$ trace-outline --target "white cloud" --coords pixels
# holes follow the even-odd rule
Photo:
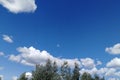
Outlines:
[[[4,53],[2,52],[0,52],[0,56],[4,56]]]
[[[116,44],[112,47],[108,47],[104,50],[107,52],[111,54],[118,55],[116,54],[120,54],[120,43],[119,43],[117,44]]]
[[[35,64],[34,63],[30,63],[25,60],[21,60],[21,62],[20,63],[25,65],[34,66]]]
[[[118,69],[112,68],[108,68],[106,67],[98,69],[99,68],[93,67],[95,68],[89,69],[82,68],[80,71],[81,75],[82,74],[85,72],[92,74],[90,75],[95,75],[96,74],[100,76],[100,77],[104,77],[103,76],[108,78],[111,77],[120,77],[120,72],[118,71],[116,70]]]
[[[110,69],[106,68],[101,68],[96,72],[99,74],[104,74]]]
[[[120,58],[117,58],[117,57],[113,59],[105,65],[108,67],[117,68],[120,68]]]
[[[21,58],[21,56],[20,55],[16,56],[14,55],[10,55],[9,60],[13,61],[20,62]]]
[[[112,68],[111,68],[108,70],[107,71],[105,74],[105,76],[114,76],[116,71],[116,69]]]
[[[80,71],[81,75],[82,74],[85,72],[87,72],[91,74],[92,75],[96,74],[98,70],[95,66],[94,68],[90,69],[88,69],[82,68]]]
[[[9,60],[15,61],[26,65],[33,66],[37,64],[43,64],[44,65],[48,59],[52,60],[53,62],[56,61],[59,67],[60,66],[65,62],[63,61],[67,61],[68,63],[69,66],[70,64],[70,67],[74,67],[74,64],[75,62],[79,64],[80,65],[81,64],[79,60],[77,59],[69,59],[61,58],[53,57],[51,54],[44,50],[42,51],[39,50],[34,48],[35,47],[28,47],[30,48],[24,47],[20,47],[16,50],[21,53],[18,55],[10,55]]]
[[[59,58],[54,58],[54,61],[56,61],[58,65],[59,66],[60,66],[66,61],[67,61],[69,66],[72,68],[74,68],[74,64],[76,63],[81,67],[82,66],[80,61],[77,59],[71,59]]]
[[[90,58],[83,58],[85,59],[80,59],[80,60],[82,64],[85,68],[90,69],[94,68],[95,66],[94,60]]]
[[[119,60],[119,58],[115,58],[106,64],[106,67],[100,68],[98,70],[97,66],[101,65],[103,63],[100,61],[95,61],[94,59],[90,58],[74,59],[58,58],[53,56],[45,50],[42,51],[37,49],[33,47],[20,47],[16,49],[18,50],[17,51],[20,53],[17,55],[10,55],[9,60],[16,61],[16,62],[24,64],[24,65],[33,66],[37,64],[42,64],[44,65],[48,59],[50,59],[53,61],[51,62],[56,61],[59,67],[60,66],[65,62],[63,61],[67,61],[70,67],[72,68],[74,67],[74,63],[77,62],[80,66],[81,70],[80,71],[81,74],[85,72],[87,72],[93,75],[97,73],[99,75],[108,77],[113,76],[119,77],[120,76],[120,72],[118,68],[120,67]]]
[[[120,76],[120,71],[119,71],[115,73],[115,76]]]
[[[42,64],[44,65],[49,58],[52,62],[56,61],[58,66],[60,66],[65,62],[63,61],[67,61],[69,66],[72,68],[74,67],[74,63],[77,62],[80,66],[80,70],[81,68],[80,72],[81,74],[85,72],[87,72],[93,75],[96,74],[100,75],[101,76],[109,77],[113,76],[114,78],[114,76],[119,77],[120,75],[120,60],[119,58],[115,58],[110,61],[106,64],[106,67],[100,68],[98,69],[97,65],[98,66],[102,64],[102,62],[101,61],[97,61],[91,58],[74,59],[58,58],[53,56],[45,50],[42,51],[37,49],[33,47],[20,47],[16,49],[18,50],[17,51],[20,53],[17,55],[11,55],[9,56],[9,60],[10,60],[26,65],[31,66],[35,66],[37,64]],[[30,73],[26,73],[26,74],[30,74],[31,75]]]
[[[120,79],[120,70],[115,68],[105,68],[104,72],[105,71],[104,75],[106,75],[104,76],[109,78],[112,77],[119,77]]]
[[[7,35],[1,35],[3,36],[3,40],[9,43],[13,43],[12,37]]]
[[[34,12],[36,10],[37,6],[35,3],[35,0],[0,0],[0,4],[11,12],[15,13],[28,12]]]
[[[111,66],[111,64],[109,66],[106,66],[106,67],[102,67],[98,69],[97,66],[102,64],[102,63],[101,61],[97,61],[95,62],[93,59],[90,58],[84,58],[84,59],[83,58],[81,62],[82,62],[83,67],[81,69],[80,71],[81,74],[83,74],[84,72],[87,72],[90,73],[91,75],[97,74],[100,75],[102,77],[104,76],[104,77],[111,77],[112,76],[112,77],[120,77],[120,72],[119,69],[117,67],[119,66],[116,67],[116,66],[114,67],[114,66]],[[116,65],[117,63],[115,64]],[[95,64],[95,63],[97,63]],[[112,61],[112,60],[111,61]],[[109,63],[109,62],[108,62]],[[113,63],[113,62],[112,63]],[[106,65],[107,65],[107,64]],[[91,67],[91,68],[90,68]]]
[[[13,76],[12,79],[13,80],[18,80],[18,77],[17,76]]]
[[[110,78],[107,80],[119,80],[119,78]]]

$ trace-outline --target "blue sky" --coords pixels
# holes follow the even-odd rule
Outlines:
[[[119,60],[120,62],[120,8],[120,4],[119,6],[120,1],[116,0],[112,1],[106,0],[73,0],[25,0],[27,1],[21,0],[11,0],[14,2],[12,2],[5,0],[0,0],[0,42],[1,46],[0,49],[0,53],[2,53],[5,55],[0,55],[0,75],[4,76],[5,80],[10,80],[14,76],[19,76],[19,75],[24,72],[31,71],[35,68],[32,65],[39,62],[33,61],[36,60],[32,57],[30,62],[27,57],[22,56],[22,54],[32,54],[29,50],[32,51],[36,53],[38,55],[42,53],[45,54],[40,57],[36,58],[39,60],[46,60],[46,57],[45,59],[41,58],[47,55],[46,54],[52,59],[55,59],[64,61],[63,59],[76,61],[76,57],[79,60],[77,60],[82,66],[82,68],[91,73],[93,73],[88,70],[93,70],[93,69],[99,72],[103,69],[104,73],[101,75],[105,75],[108,79],[110,76],[110,80],[114,80],[113,78],[118,78],[120,77],[119,73],[120,65]],[[116,74],[110,74],[109,70],[108,69],[114,72]],[[87,69],[88,65],[92,65],[91,69]],[[27,63],[23,63],[21,62],[22,60],[27,61]],[[40,50],[41,52],[38,52],[35,50]],[[84,64],[87,60],[88,64]],[[111,79],[110,75],[114,75]],[[44,50],[48,52],[42,52],[42,51]],[[25,50],[28,50],[28,51],[29,52],[25,52]],[[28,63],[32,64],[30,65],[26,64]],[[7,39],[3,39],[6,38],[7,36]],[[100,62],[100,64],[97,63]]]

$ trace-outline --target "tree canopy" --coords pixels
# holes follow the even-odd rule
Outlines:
[[[53,62],[49,59],[48,59],[45,65],[36,65],[35,71],[34,69],[32,72],[32,79],[30,80],[105,80],[103,76],[103,78],[101,78],[97,75],[92,75],[86,72],[82,74],[80,74],[80,68],[78,64],[76,63],[74,64],[74,68],[70,68],[70,66],[69,66],[67,61],[64,62],[61,66],[62,67],[58,67],[56,62]],[[25,77],[25,73],[23,73],[23,75],[22,73],[18,79],[19,80],[29,80]]]

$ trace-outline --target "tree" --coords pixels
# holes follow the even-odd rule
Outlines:
[[[78,64],[76,62],[75,65],[73,72],[72,80],[79,80],[80,73],[79,72],[80,69]]]
[[[100,78],[96,73],[94,76],[94,80],[105,80],[105,78],[104,77]]]
[[[63,80],[71,80],[71,70],[69,66],[68,67],[68,62],[64,62],[62,66],[61,67],[61,76]]]
[[[33,71],[33,80],[59,80],[59,76],[57,72],[58,71],[57,67],[58,69],[56,62],[51,63],[53,62],[51,61],[49,58],[44,66],[42,65],[38,65],[37,64],[36,69],[37,70]]]
[[[45,67],[42,65],[36,65],[35,71],[32,71],[33,79],[31,80],[45,80],[45,72],[44,74],[45,70]]]
[[[81,79],[82,80],[92,80],[92,78],[90,74],[86,72],[82,74]]]
[[[61,67],[58,68],[57,64],[55,63],[57,62],[53,62],[49,59],[48,59],[45,65],[36,65],[36,67],[34,71],[32,71],[32,80],[105,80],[103,76],[103,78],[101,78],[97,75],[92,76],[88,73],[87,72],[83,73],[80,77],[80,72],[79,74],[80,69],[78,64],[76,63],[74,64],[74,68],[71,69],[69,65],[68,66],[68,62],[64,62]],[[19,80],[27,80],[26,76],[25,74],[27,73],[23,73],[23,75],[22,73],[18,79]]]
[[[53,70],[52,68],[52,77],[53,75],[52,80],[61,80],[60,76],[58,72],[58,67],[55,61],[52,66]]]
[[[46,80],[51,80],[53,76],[53,70],[52,63],[50,59],[48,59],[46,65],[45,66],[45,70]]]
[[[94,76],[94,80],[100,80],[100,78],[96,73]]]

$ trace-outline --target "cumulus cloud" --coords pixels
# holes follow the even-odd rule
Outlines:
[[[0,52],[0,56],[4,56],[4,53],[2,52]]]
[[[110,78],[107,80],[119,80],[119,78]]]
[[[66,61],[67,61],[69,66],[72,68],[74,68],[74,63],[78,63],[81,69],[81,73],[84,72],[88,72],[92,74],[96,74],[94,73],[99,72],[105,73],[106,69],[99,69],[99,70],[95,67],[102,64],[102,62],[100,61],[95,61],[91,58],[85,58],[79,59],[75,58],[77,59],[72,59],[60,58],[52,56],[52,55],[45,50],[42,51],[37,49],[33,47],[20,47],[16,49],[18,50],[17,51],[20,53],[17,55],[10,55],[9,60],[13,61],[26,65],[31,66],[35,66],[36,64],[40,64],[44,65],[49,58],[52,62],[56,61],[57,65],[60,66]]]
[[[114,76],[114,75],[116,71],[117,70],[113,68],[109,68],[111,69],[107,70],[106,74],[104,75],[109,76]]]
[[[118,69],[112,68],[108,68],[106,67],[98,69],[99,68],[93,67],[95,68],[89,69],[82,68],[80,71],[81,75],[82,74],[85,72],[92,74],[90,75],[95,75],[96,74],[102,77],[103,77],[103,76],[107,78],[114,77],[119,77],[120,79],[120,71]]]
[[[109,69],[105,67],[106,68],[101,68],[96,72],[99,74],[105,74]]]
[[[35,66],[36,64],[40,64],[44,65],[49,58],[53,63],[55,60],[59,68],[65,61],[67,61],[69,66],[72,68],[74,68],[74,63],[78,63],[81,69],[80,71],[81,75],[83,72],[89,72],[91,74],[95,74],[99,72],[100,73],[101,71],[103,75],[106,71],[105,70],[107,69],[98,69],[95,67],[102,64],[102,62],[100,61],[95,61],[91,58],[85,58],[79,59],[75,58],[77,59],[72,59],[60,58],[52,56],[52,55],[45,50],[42,51],[37,49],[33,47],[20,47],[16,49],[18,50],[17,51],[20,53],[17,55],[10,55],[9,60],[15,61],[16,62],[21,63],[25,65],[31,66]]]
[[[81,67],[82,66],[81,63],[78,59],[71,59],[59,58],[55,58],[56,63],[57,61],[58,66],[60,66],[66,61],[67,61],[69,66],[72,68],[74,68],[74,64],[76,63]]]
[[[20,55],[16,56],[14,55],[10,55],[9,60],[13,61],[20,62],[21,58],[21,56]]]
[[[120,76],[120,71],[119,71],[115,73],[115,76]]]
[[[116,44],[112,47],[108,47],[104,50],[107,52],[111,54],[118,55],[116,54],[120,54],[120,43],[119,43],[117,44]]]
[[[107,76],[105,75],[109,70],[109,68],[106,68],[106,67],[98,69],[99,68],[93,67],[95,68],[89,69],[82,68],[80,71],[81,75],[82,74],[85,72],[92,74],[90,75],[95,75],[96,74],[102,77],[105,76],[103,77]]]
[[[36,10],[37,6],[35,3],[35,0],[0,0],[0,4],[11,12],[15,13],[28,12],[34,12]]]
[[[41,64],[44,65],[49,58],[52,62],[56,61],[59,67],[60,66],[65,62],[63,61],[67,61],[68,62],[68,66],[69,65],[72,67],[74,67],[74,64],[75,62],[79,64],[80,65],[81,64],[79,60],[77,59],[70,59],[60,58],[54,57],[49,53],[46,51],[45,50],[41,51],[33,47],[28,47],[30,48],[24,47],[20,47],[16,49],[18,50],[17,51],[21,54],[17,55],[10,55],[9,60],[15,61],[26,65],[33,66],[37,64]]]
[[[119,77],[120,79],[120,65],[119,61],[120,63],[120,58],[116,58],[118,57],[114,58],[106,64],[107,70],[105,74],[105,76],[107,76],[112,77],[110,76],[115,77]],[[116,78],[116,80],[117,80],[117,79]]]
[[[91,69],[87,69],[83,68],[80,70],[81,75],[82,74],[85,72],[89,73],[93,75],[97,73],[98,69],[95,67]]]
[[[117,68],[120,68],[120,58],[117,58],[117,57],[113,59],[105,65],[108,67]]]
[[[9,43],[13,43],[12,37],[7,35],[1,35],[3,36],[3,40]]]
[[[90,58],[83,58],[85,59],[80,59],[81,62],[84,67],[90,69],[94,68],[95,66],[94,60]]]
[[[35,66],[36,64],[40,64],[44,65],[49,58],[52,62],[56,61],[58,66],[60,66],[66,61],[67,61],[69,66],[72,68],[74,67],[74,64],[75,62],[78,63],[81,69],[80,72],[82,75],[85,72],[87,72],[93,75],[97,73],[99,75],[108,77],[111,76],[115,76],[119,77],[120,75],[120,70],[119,72],[120,63],[119,65],[120,60],[119,58],[115,58],[110,61],[106,64],[106,67],[100,68],[96,67],[102,64],[102,62],[101,61],[97,61],[91,58],[74,59],[70,59],[62,58],[55,57],[53,56],[45,50],[42,50],[42,51],[33,47],[19,47],[18,49],[17,47],[17,51],[20,53],[17,55],[11,55],[9,56],[9,60],[10,60],[26,65],[31,66]],[[31,75],[30,73],[26,73],[26,74],[30,74]]]

